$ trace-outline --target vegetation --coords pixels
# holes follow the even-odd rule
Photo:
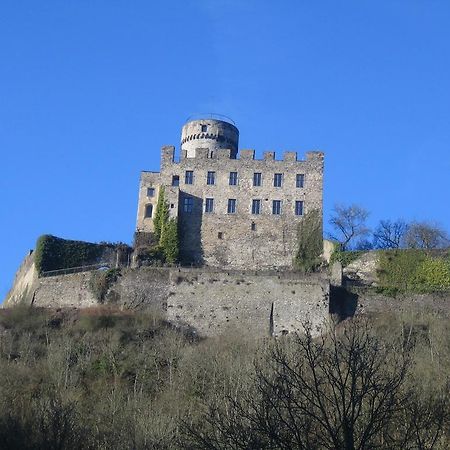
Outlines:
[[[90,277],[89,282],[89,286],[94,296],[99,302],[103,302],[108,291],[111,286],[117,279],[120,274],[120,269],[110,269],[106,270],[102,270],[92,271]]]
[[[380,266],[378,275],[380,280],[380,289],[384,290],[408,292],[424,292],[450,289],[450,258],[448,252],[436,253],[433,255],[423,250],[406,249],[402,250],[393,250],[380,252]]]
[[[125,313],[110,309],[66,310],[52,311],[19,307],[0,311],[0,448],[5,449],[180,449],[287,449],[343,449],[396,448],[447,449],[449,442],[449,389],[450,360],[447,345],[450,334],[449,320],[428,316],[385,316],[371,325],[355,321],[342,324],[320,339],[313,339],[307,325],[305,335],[260,341],[232,332],[214,339],[201,340],[169,326],[155,313]]]
[[[296,268],[306,273],[311,272],[317,269],[321,263],[320,256],[323,250],[323,245],[321,221],[319,210],[312,210],[305,215],[298,228],[298,248],[294,263]]]
[[[177,262],[179,257],[179,245],[178,224],[176,218],[169,218],[169,205],[165,197],[165,191],[163,186],[161,186],[159,192],[157,205],[153,222],[156,245],[150,246],[140,250],[140,259],[152,263],[164,263],[173,264]]]
[[[42,235],[37,240],[35,252],[35,262],[38,273],[60,269],[77,267],[85,265],[95,264],[106,248],[111,247],[111,244],[97,244],[80,241],[68,240],[49,235]]]
[[[364,239],[369,234],[369,230],[366,225],[366,221],[369,215],[369,211],[356,204],[348,206],[340,205],[335,205],[332,215],[330,219],[330,223],[334,229],[334,233],[329,236],[340,244],[340,250],[343,251],[350,250],[355,243],[357,239]]]
[[[159,189],[158,199],[155,213],[153,221],[154,227],[154,232],[156,240],[159,242],[162,236],[163,229],[169,219],[169,206],[167,201],[165,197],[165,190],[163,185]]]

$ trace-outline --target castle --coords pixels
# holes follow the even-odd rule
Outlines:
[[[265,151],[262,160],[255,159],[255,150],[238,150],[239,131],[231,120],[216,116],[187,120],[182,129],[179,161],[175,161],[175,146],[162,147],[160,172],[141,172],[136,231],[136,243],[152,243],[153,222],[159,193],[164,186],[164,195],[169,205],[169,215],[178,220],[180,235],[180,255],[183,262],[216,267],[243,269],[279,269],[290,268],[296,251],[298,224],[309,210],[317,210],[322,221],[323,175],[323,152],[306,152],[306,160],[298,160],[296,152],[284,152],[283,160],[275,160],[275,152]]]

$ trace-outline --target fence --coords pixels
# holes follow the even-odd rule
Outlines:
[[[46,277],[76,273],[88,271],[97,270],[101,268],[110,269],[110,263],[98,263],[98,264],[82,266],[69,268],[60,269],[49,271],[42,272],[39,277]]]

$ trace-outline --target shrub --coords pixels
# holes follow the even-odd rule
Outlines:
[[[103,302],[108,291],[111,286],[117,279],[120,274],[120,269],[110,269],[106,271],[93,271],[89,280],[89,286],[94,296],[98,301]]]
[[[360,257],[366,252],[360,250],[354,251],[342,251],[339,244],[337,244],[334,251],[331,256],[330,260],[330,264],[331,264],[337,261],[341,262],[343,268],[347,266]]]
[[[165,197],[165,191],[162,185],[159,190],[158,199],[155,214],[153,221],[154,227],[154,233],[157,241],[160,241],[162,234],[163,229],[169,218],[169,206],[167,201]]]

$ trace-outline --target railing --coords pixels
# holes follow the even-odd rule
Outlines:
[[[82,266],[69,268],[60,269],[42,272],[39,277],[46,277],[69,274],[95,270],[102,268],[110,269],[110,263],[98,263],[98,264]]]
[[[208,119],[218,120],[230,123],[235,126],[236,126],[236,124],[232,119],[225,115],[214,113],[197,113],[190,116],[186,119],[185,123],[195,120]]]

